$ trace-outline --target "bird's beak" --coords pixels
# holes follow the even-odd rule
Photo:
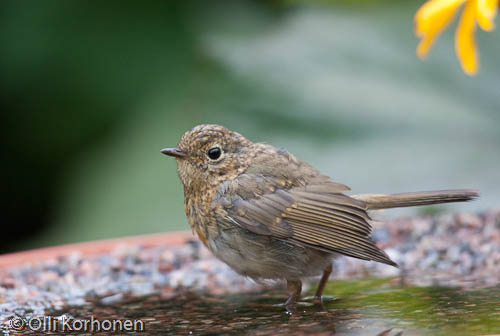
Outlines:
[[[171,156],[178,158],[183,158],[187,156],[187,154],[178,148],[165,148],[161,150],[161,154],[162,153],[166,155]]]

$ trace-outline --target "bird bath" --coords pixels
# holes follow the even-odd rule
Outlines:
[[[330,334],[345,335],[487,335],[500,334],[500,244],[500,211],[490,211],[484,213],[398,219],[374,226],[374,238],[400,265],[399,269],[380,264],[341,258],[335,261],[333,275],[324,292],[336,298],[323,304],[299,304],[294,314],[276,305],[287,299],[283,284],[257,284],[238,275],[216,259],[189,233],[176,233],[70,245],[0,256],[0,329],[7,334],[53,333],[60,334],[80,332],[135,332],[146,335],[181,334],[232,334],[277,335],[283,334],[324,335]],[[313,294],[314,286],[305,286],[305,294]]]

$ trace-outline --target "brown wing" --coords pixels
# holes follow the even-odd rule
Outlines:
[[[238,188],[244,188],[244,184],[225,186],[223,191],[231,189],[231,199],[225,198],[223,194],[216,198],[214,206],[223,207],[225,215],[222,219],[228,223],[236,224],[252,232],[265,235],[270,235],[300,245],[304,245],[324,251],[341,254],[365,260],[372,260],[391,265],[397,266],[383,251],[378,248],[369,236],[371,232],[370,220],[364,202],[352,198],[341,193],[350,189],[346,186],[332,182],[315,184],[302,187],[295,187],[288,190],[269,188],[267,193],[250,197],[241,197],[242,195],[249,196],[247,188],[238,193]],[[267,183],[261,183],[262,191]]]

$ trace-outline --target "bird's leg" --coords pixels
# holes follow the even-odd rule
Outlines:
[[[321,302],[322,294],[330,275],[332,272],[332,264],[331,264],[326,268],[324,269],[322,277],[318,285],[318,287],[315,294],[315,299]]]
[[[299,280],[287,280],[287,289],[289,296],[286,302],[285,301],[285,306],[290,306],[295,305],[295,304],[301,293],[302,287],[302,282]]]

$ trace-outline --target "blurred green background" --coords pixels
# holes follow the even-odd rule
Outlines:
[[[483,197],[477,202],[444,206],[444,211],[479,210],[500,206],[500,31],[477,34],[481,55],[481,72],[473,79],[462,74],[454,53],[453,38],[454,23],[440,39],[425,63],[415,56],[417,41],[413,34],[413,15],[423,1],[180,1],[11,1],[0,2],[1,143],[3,148],[2,225],[1,252],[97,239],[188,229],[183,209],[183,191],[176,172],[176,162],[160,154],[161,147],[174,146],[185,131],[200,123],[220,123],[252,139],[284,147],[359,193],[385,193],[448,188],[477,188]],[[416,209],[387,212],[384,216],[415,214]]]

